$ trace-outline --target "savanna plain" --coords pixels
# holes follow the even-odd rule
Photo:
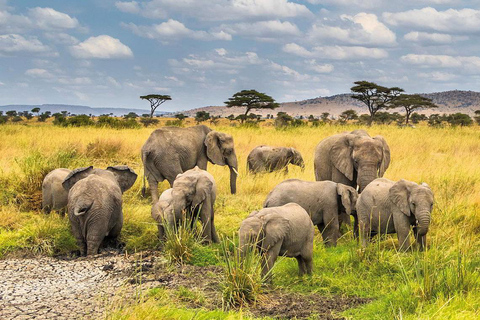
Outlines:
[[[368,127],[353,125],[331,125],[291,128],[280,130],[266,123],[250,128],[220,123],[216,125],[206,124],[213,129],[231,134],[234,138],[239,167],[236,195],[229,194],[229,168],[209,164],[207,169],[216,179],[218,191],[215,206],[215,224],[224,244],[194,247],[190,265],[207,268],[219,278],[223,277],[225,243],[235,243],[240,222],[254,210],[260,209],[269,191],[284,179],[293,178],[314,181],[313,160],[314,148],[322,139],[337,133],[365,128],[371,136],[382,135],[390,146],[392,161],[384,177],[393,180],[404,179],[428,183],[436,196],[430,228],[427,237],[427,251],[398,252],[397,235],[381,237],[363,249],[356,243],[351,228],[345,228],[337,247],[325,248],[317,229],[315,237],[313,274],[299,279],[296,259],[280,258],[273,270],[273,284],[258,295],[258,300],[265,299],[272,290],[321,299],[348,297],[368,298],[364,303],[334,315],[350,319],[479,319],[480,315],[480,132],[479,126],[435,128],[420,124],[416,128],[375,125]],[[47,215],[41,212],[41,184],[44,176],[53,169],[63,167],[72,169],[89,165],[101,168],[125,163],[139,174],[135,185],[123,195],[124,225],[121,236],[127,254],[158,250],[156,226],[150,214],[151,200],[142,197],[143,171],[139,150],[155,127],[122,130],[96,127],[67,128],[33,122],[27,125],[6,124],[0,127],[0,258],[51,256],[68,256],[77,249],[67,218],[53,212]],[[254,317],[248,307],[211,310],[203,305],[205,293],[186,287],[174,289],[159,287],[144,291],[121,304],[112,305],[105,314],[105,319],[245,319]],[[294,147],[302,153],[306,166],[305,171],[291,165],[288,172],[251,175],[246,171],[246,158],[251,149],[261,144]],[[167,181],[160,184],[160,192],[168,188]],[[312,313],[311,319],[319,317]]]

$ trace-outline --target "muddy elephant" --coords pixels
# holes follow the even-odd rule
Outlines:
[[[226,165],[230,168],[230,188],[233,195],[236,191],[236,183],[238,172],[237,158],[234,147],[234,142],[232,136],[228,134],[214,131],[204,125],[201,125],[188,128],[170,127],[161,128],[154,131],[143,145],[141,153],[145,175],[148,181],[153,203],[154,205],[158,200],[158,183],[166,179],[172,188],[174,181],[178,174],[182,173],[197,166],[201,169],[207,170],[207,162],[223,166]]]
[[[325,246],[336,246],[340,233],[340,218],[344,215],[350,220],[350,214],[355,215],[355,207],[358,196],[357,191],[352,187],[330,181],[320,181],[314,182],[295,179],[290,179],[282,182],[275,187],[268,195],[264,203],[264,207],[275,207],[283,205],[290,202],[297,203],[308,212],[314,225],[317,226],[322,235]]]
[[[329,180],[356,188],[358,187],[360,193],[373,180],[383,176],[390,163],[390,150],[385,139],[381,136],[370,137],[366,131],[362,130],[356,130],[351,132],[343,133],[331,136],[324,139],[316,146],[314,158],[314,165],[315,177],[317,181]]]
[[[42,183],[42,210],[48,214],[51,210],[56,210],[62,213],[65,213],[68,201],[68,191],[63,188],[62,184],[64,180],[68,175],[72,171],[65,168],[60,168],[52,171],[47,174],[44,179]]]
[[[413,226],[413,232],[419,249],[422,250],[426,247],[426,237],[429,227],[434,200],[433,192],[427,184],[423,183],[419,185],[414,182],[403,180],[396,182],[384,178],[380,178],[371,182],[360,195],[356,204],[359,223],[359,228],[363,246],[366,246],[371,236],[378,234],[386,234],[397,233],[398,239],[400,246],[400,250],[404,251],[410,247],[410,242],[409,237],[410,227]]]
[[[254,173],[267,172],[271,172],[283,169],[288,173],[288,165],[291,164],[296,165],[304,169],[305,165],[300,152],[293,148],[289,147],[275,147],[263,145],[255,148],[250,152],[247,158],[247,167],[250,172]]]
[[[278,256],[296,257],[298,263],[300,275],[306,274],[311,274],[312,270],[314,227],[308,214],[302,207],[295,203],[289,203],[282,206],[265,208],[251,213],[246,219],[242,221],[239,231],[240,245],[241,254],[243,255],[249,246],[255,245],[262,255],[262,276],[267,278],[267,281],[271,281],[270,272]]]
[[[173,187],[164,191],[161,195],[158,202],[152,206],[151,214],[155,221],[157,221],[159,239],[163,241],[165,237],[165,223],[173,227],[183,221],[185,214],[194,222],[197,218],[202,224],[202,235],[204,242],[209,243],[211,242],[218,243],[219,239],[215,229],[214,218],[214,205],[216,198],[216,186],[213,176],[205,170],[196,167],[178,175],[173,184]]]
[[[118,243],[118,237],[123,226],[122,195],[125,191],[132,187],[138,175],[127,166],[115,166],[109,167],[105,170],[101,169],[95,169],[91,166],[73,170],[65,179],[62,184],[65,190],[69,190],[68,199],[68,214],[71,224],[72,232],[77,241],[81,255],[90,255],[97,254],[100,246],[104,240],[109,240]]]

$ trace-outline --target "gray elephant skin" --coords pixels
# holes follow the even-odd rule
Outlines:
[[[106,237],[111,241],[117,242],[123,225],[122,198],[122,193],[132,187],[138,175],[127,166],[117,166],[109,167],[105,170],[101,169],[95,169],[91,166],[84,168],[79,168],[74,170],[67,176],[63,182],[63,186],[65,190],[69,190],[68,199],[68,214],[71,224],[72,232],[77,241],[81,255],[92,255],[97,254],[100,246]]]
[[[215,131],[203,125],[191,127],[190,128],[168,127],[158,129],[153,132],[142,147],[142,159],[144,166],[144,171],[149,184],[153,205],[158,201],[158,183],[166,179],[169,181],[171,188],[177,175],[197,166],[201,169],[206,170],[208,161],[221,166],[227,165],[230,170],[230,188],[233,195],[236,191],[236,182],[238,171],[237,159],[234,147],[234,142],[231,135]]]
[[[319,181],[313,182],[296,179],[291,179],[281,182],[268,194],[263,207],[275,207],[283,205],[290,202],[296,203],[306,210],[311,218],[313,225],[317,226],[322,235],[325,246],[336,246],[340,233],[340,218],[347,217],[349,222],[350,214],[354,214],[356,202],[358,197],[357,191],[352,187],[330,181]]]
[[[161,195],[158,202],[152,206],[151,214],[155,221],[157,221],[159,239],[163,241],[165,237],[165,226],[166,222],[170,226],[178,226],[181,221],[183,221],[185,214],[194,222],[197,218],[203,224],[202,235],[204,242],[209,243],[211,242],[218,243],[219,239],[215,228],[214,219],[214,205],[216,198],[216,185],[213,176],[205,170],[196,167],[193,169],[187,170],[183,174],[179,174],[173,183],[173,187],[164,191]]]
[[[366,246],[371,236],[379,233],[386,234],[397,233],[398,239],[400,246],[400,250],[404,251],[410,247],[409,233],[411,226],[419,249],[422,250],[426,247],[426,237],[429,227],[434,200],[434,196],[432,191],[428,185],[424,183],[420,184],[402,179],[396,182],[384,178],[380,178],[371,182],[360,195],[357,201],[357,211],[359,222],[360,235],[362,236],[362,245]]]
[[[370,137],[366,131],[362,130],[356,130],[354,131],[335,135],[328,137],[323,140],[316,146],[314,158],[314,165],[315,177],[317,181],[329,180],[351,186],[355,188],[359,187],[359,193],[373,180],[383,176],[390,163],[390,150],[384,138],[381,136]]]
[[[65,178],[70,174],[71,170],[64,168],[60,168],[52,171],[47,174],[44,179],[42,183],[42,210],[48,214],[51,210],[56,210],[62,213],[64,213],[66,209],[68,201],[68,191],[63,188],[62,184]]]
[[[256,246],[262,255],[262,276],[271,282],[270,271],[278,256],[296,257],[298,263],[300,275],[306,274],[311,274],[312,270],[314,228],[311,220],[307,212],[300,206],[294,203],[289,203],[282,206],[266,208],[251,213],[241,224],[239,231],[240,248],[242,255],[249,246]]]
[[[263,145],[255,148],[250,152],[247,158],[247,166],[249,171],[253,173],[267,172],[271,172],[283,169],[288,173],[288,165],[291,164],[296,165],[304,169],[305,167],[304,161],[299,151],[290,147],[275,147]]]

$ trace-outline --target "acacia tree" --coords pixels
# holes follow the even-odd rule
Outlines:
[[[368,109],[370,114],[369,125],[373,122],[375,114],[382,109],[386,109],[404,90],[398,87],[392,87],[390,88],[378,85],[375,83],[362,80],[354,82],[355,86],[351,87],[350,90],[354,93],[351,97],[365,103]]]
[[[274,99],[265,93],[261,93],[255,90],[242,90],[242,91],[235,93],[228,101],[224,102],[228,108],[235,107],[242,107],[246,108],[244,115],[240,118],[242,123],[247,119],[247,114],[253,109],[274,109],[280,106],[276,103]]]
[[[402,94],[394,100],[389,108],[394,108],[403,107],[406,112],[406,124],[408,125],[409,120],[411,115],[415,110],[424,109],[438,108],[438,106],[433,103],[431,99],[415,94],[410,95],[406,94]]]
[[[172,100],[172,98],[168,95],[148,94],[150,95],[140,96],[141,99],[148,100],[150,103],[151,112],[150,113],[150,118],[153,118],[153,115],[156,109],[167,100]]]

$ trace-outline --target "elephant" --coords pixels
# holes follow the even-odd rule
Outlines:
[[[214,242],[219,244],[219,239],[215,228],[214,219],[214,205],[216,197],[216,185],[212,175],[197,166],[178,175],[173,184],[173,187],[164,191],[161,195],[158,202],[152,206],[151,215],[157,223],[159,240],[163,241],[165,238],[165,228],[164,224],[171,226],[178,225],[184,218],[186,213],[192,220],[192,224],[197,218],[202,222],[203,226],[202,237],[206,243]]]
[[[71,170],[64,168],[60,168],[52,171],[47,174],[44,179],[42,183],[42,210],[48,214],[51,210],[56,210],[64,214],[67,206],[68,200],[68,191],[63,188],[62,183],[71,171]]]
[[[123,226],[122,195],[125,191],[132,187],[137,178],[137,174],[127,166],[111,166],[106,169],[95,169],[91,166],[73,170],[64,180],[62,184],[65,190],[69,191],[68,196],[68,216],[71,224],[72,232],[80,249],[81,255],[92,255],[97,254],[100,246],[106,237],[110,240],[118,243],[118,237]]]
[[[358,187],[360,193],[369,183],[375,179],[383,176],[390,163],[390,150],[385,139],[381,136],[370,137],[365,130],[356,130],[349,133],[342,133],[325,138],[316,146],[314,158],[314,165],[315,177],[317,181],[329,180],[356,188]]]
[[[206,170],[208,161],[221,166],[227,165],[230,170],[230,188],[232,194],[236,193],[236,183],[238,172],[237,159],[234,147],[234,142],[232,136],[228,134],[214,131],[203,124],[189,128],[167,127],[154,130],[143,146],[141,153],[145,175],[148,181],[153,205],[158,201],[158,183],[166,179],[172,188],[175,179],[177,175],[197,166],[201,169]]]
[[[275,147],[262,145],[253,149],[249,154],[247,158],[247,166],[249,171],[253,173],[266,172],[273,172],[285,168],[285,172],[288,172],[288,164],[296,165],[304,169],[305,165],[300,152],[293,148],[285,147]]]
[[[409,236],[410,226],[413,226],[413,231],[419,250],[423,250],[426,245],[426,237],[429,227],[434,200],[434,196],[432,191],[426,183],[418,184],[414,182],[405,180],[400,180],[396,182],[383,178],[378,178],[370,183],[359,196],[356,206],[359,223],[360,234],[362,237],[362,246],[366,246],[370,237],[376,234],[386,234],[397,233],[401,251],[407,250],[410,246]]]
[[[249,246],[255,245],[263,257],[262,262],[262,277],[269,282],[271,281],[271,276],[270,272],[278,256],[296,257],[299,268],[299,275],[307,274],[311,274],[312,270],[314,227],[308,213],[299,205],[295,203],[289,203],[282,206],[265,208],[251,213],[246,219],[242,221],[239,231],[240,256],[244,257],[245,253]]]
[[[355,206],[358,196],[357,191],[352,187],[330,181],[304,181],[297,179],[291,179],[281,182],[268,194],[263,207],[275,207],[283,205],[290,202],[296,203],[308,212],[314,225],[317,226],[322,235],[325,246],[336,246],[339,237],[340,219],[344,215],[350,222],[350,214],[355,214]]]

